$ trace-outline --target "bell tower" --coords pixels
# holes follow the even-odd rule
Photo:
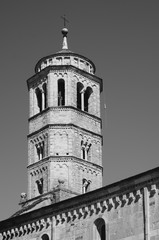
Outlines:
[[[56,53],[39,60],[35,67],[35,75],[27,80],[29,95],[29,123],[28,146],[28,201],[33,201],[44,198],[49,197],[55,202],[63,200],[102,187],[102,147],[101,124],[100,101],[100,93],[102,90],[102,80],[95,75],[95,66],[92,61],[85,57],[75,53],[69,50],[67,40],[68,29],[65,26],[62,30],[63,37],[62,50]]]

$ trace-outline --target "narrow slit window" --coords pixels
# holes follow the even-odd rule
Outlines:
[[[43,194],[43,178],[40,179],[36,181],[36,182],[39,194]]]
[[[86,156],[85,155],[85,148],[83,146],[82,151],[82,157],[84,160]]]

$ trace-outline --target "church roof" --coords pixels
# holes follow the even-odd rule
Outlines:
[[[62,31],[63,36],[62,49],[59,51],[55,53],[44,57],[39,60],[35,67],[35,71],[36,73],[39,72],[39,68],[41,71],[42,67],[42,63],[46,68],[49,65],[59,65],[56,63],[56,59],[55,58],[62,56],[70,56],[74,57],[79,58],[84,61],[88,63],[92,66],[92,73],[94,74],[96,70],[96,68],[94,64],[91,60],[86,57],[71,51],[68,47],[67,36],[68,30],[67,28],[63,28]],[[62,64],[65,65],[65,63]],[[71,66],[71,63],[70,64]]]
[[[84,56],[73,52],[69,50],[62,50],[58,52],[44,57],[39,60],[35,67],[35,72],[37,73],[39,68],[43,62],[49,61],[56,57],[65,56],[79,57],[80,58],[86,61],[87,62],[89,62],[93,67],[93,71],[95,74],[96,68],[94,64],[91,60]]]

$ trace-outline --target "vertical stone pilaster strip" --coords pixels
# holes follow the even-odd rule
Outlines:
[[[46,109],[45,108],[45,96],[43,88],[42,90],[42,110]]]
[[[51,240],[55,239],[55,236],[53,236],[53,225],[54,227],[53,223],[53,219],[55,218],[51,217],[50,219],[51,229]]]
[[[29,93],[29,107],[30,105],[29,113],[30,113],[29,117],[32,117],[34,113],[33,112],[33,107],[34,109],[33,102],[34,104],[33,97],[34,99],[33,93],[34,95],[33,90],[34,89],[30,88]]]
[[[52,84],[53,90],[52,89],[53,92],[53,106],[58,106],[58,80],[59,78],[57,74],[55,75],[53,75],[52,80],[53,84],[52,82],[53,86]]]
[[[32,114],[36,115],[39,111],[38,103],[36,93],[36,87],[34,90],[33,96],[34,94],[33,100],[34,100],[33,104],[34,112],[33,110],[34,113]]]
[[[143,208],[144,212],[143,210],[144,214],[144,239],[146,240],[150,240],[150,229],[149,214],[149,193],[147,187],[145,187],[144,190],[143,199],[144,197],[143,201],[144,199],[143,203],[144,201],[144,210]]]
[[[31,176],[29,172],[28,173],[28,192],[27,196],[28,194],[28,199],[32,198],[31,197]]]
[[[51,240],[57,239],[56,232],[56,219],[54,215],[51,219]]]
[[[109,240],[110,240],[109,231],[109,223],[107,223],[106,226],[106,239]]]
[[[71,92],[69,93],[70,90],[72,90],[71,87],[71,81],[68,81],[68,79],[67,74],[64,74],[64,79],[63,77],[64,81],[64,101],[65,105],[64,103],[65,106],[71,105],[68,103],[70,103],[70,99],[68,99],[72,96],[69,96],[69,94],[72,95]]]
[[[55,98],[54,93],[55,95],[54,88],[54,81],[53,83],[54,79],[54,73],[50,72],[48,75],[48,89],[47,87],[48,91],[48,107],[50,107],[55,106],[54,101],[54,96]]]

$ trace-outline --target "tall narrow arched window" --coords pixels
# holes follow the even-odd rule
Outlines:
[[[58,82],[58,106],[64,106],[65,104],[65,81],[63,79],[59,79]]]
[[[77,108],[83,110],[84,110],[83,101],[84,100],[83,97],[84,91],[82,94],[82,89],[84,89],[84,87],[82,83],[78,82],[77,85]]]
[[[37,102],[37,104],[39,108],[39,112],[43,111],[42,110],[42,93],[40,89],[38,87],[35,92],[36,92]]]
[[[47,107],[47,87],[46,83],[44,83],[42,89],[43,87],[44,99],[44,109],[48,108]]]
[[[94,224],[93,228],[94,226],[93,233],[93,240],[106,240],[106,229],[105,222],[103,218],[99,218],[95,220]]]
[[[89,100],[90,96],[92,93],[93,92],[91,87],[87,87],[87,88],[84,94],[84,111],[88,112],[89,110]]]

